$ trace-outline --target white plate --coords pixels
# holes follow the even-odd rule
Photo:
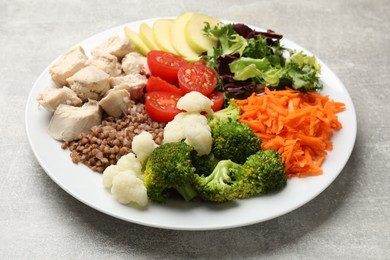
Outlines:
[[[350,156],[353,148],[356,136],[356,116],[353,104],[347,90],[338,78],[324,63],[319,60],[322,67],[322,74],[321,79],[324,84],[323,95],[329,95],[332,99],[346,103],[346,110],[338,114],[343,128],[333,136],[334,148],[323,164],[323,175],[314,177],[288,179],[288,185],[280,193],[222,204],[196,203],[188,203],[172,200],[164,204],[151,203],[146,209],[138,209],[122,205],[116,201],[108,191],[103,188],[101,175],[92,171],[82,164],[73,164],[69,156],[69,151],[61,149],[61,143],[52,139],[46,132],[50,117],[50,114],[39,108],[36,99],[37,94],[47,87],[54,87],[48,72],[49,65],[40,76],[34,85],[29,96],[25,113],[27,135],[34,154],[42,167],[55,183],[78,200],[95,209],[117,218],[142,225],[169,229],[188,230],[211,230],[237,227],[262,222],[288,213],[310,201],[330,185],[342,170]],[[95,35],[81,42],[80,45],[88,52],[111,35],[123,35],[124,24]],[[146,22],[151,25],[155,19],[152,19],[125,24],[137,32],[141,22]],[[288,47],[310,53],[299,46],[283,38],[283,43]]]

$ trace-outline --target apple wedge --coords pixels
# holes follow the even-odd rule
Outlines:
[[[140,24],[139,35],[141,39],[150,50],[157,50],[159,49],[154,39],[152,28],[147,24],[145,23]]]
[[[194,14],[191,12],[186,12],[177,17],[173,22],[171,29],[171,42],[175,50],[183,57],[192,60],[197,60],[200,53],[194,51],[188,43],[185,34],[185,27],[190,19]]]
[[[172,23],[173,25],[173,20],[171,19],[160,19],[156,21],[155,21],[152,27],[152,29],[155,41],[159,49],[178,55],[177,51],[174,49],[171,43],[171,36],[170,38]]]
[[[150,50],[141,39],[139,36],[139,34],[131,30],[130,28],[126,27],[124,29],[126,37],[128,38],[130,42],[132,42],[135,46],[138,52],[139,52],[143,55],[146,56],[147,54]]]
[[[188,43],[195,52],[200,53],[204,52],[216,46],[217,42],[216,38],[209,37],[204,34],[203,30],[207,22],[212,28],[221,22],[216,19],[203,14],[195,14],[190,18],[185,27],[185,36]]]

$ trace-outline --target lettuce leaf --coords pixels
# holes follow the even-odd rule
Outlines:
[[[214,68],[221,77],[220,85],[227,90],[236,93],[242,93],[245,89],[239,90],[243,86],[251,85],[254,86],[267,86],[275,88],[281,88],[290,87],[301,91],[318,90],[322,88],[319,78],[321,67],[314,56],[309,56],[302,52],[289,49],[281,45],[280,40],[282,36],[277,34],[270,30],[264,33],[255,31],[244,25],[239,26],[230,24],[212,28],[207,25],[204,30],[206,34],[212,35],[218,39],[219,43],[218,47],[208,51],[204,57],[208,66]],[[235,27],[240,28],[239,32],[234,30]],[[233,87],[236,81],[236,89]],[[247,82],[252,80],[252,84]],[[242,85],[240,82],[246,82]],[[228,78],[229,81],[223,80]]]
[[[229,64],[230,69],[234,74],[234,80],[246,80],[250,78],[256,79],[259,83],[267,84],[275,87],[279,85],[280,79],[283,76],[284,72],[282,68],[277,68],[272,66],[268,59],[264,58],[260,59],[256,59],[244,57],[242,57]]]

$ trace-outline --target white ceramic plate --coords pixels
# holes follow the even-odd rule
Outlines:
[[[188,203],[172,200],[164,204],[151,203],[146,209],[138,209],[122,205],[114,200],[110,192],[103,188],[101,175],[92,171],[82,164],[73,164],[69,156],[69,151],[61,149],[61,143],[52,139],[46,132],[51,115],[38,106],[36,99],[37,94],[47,87],[55,87],[48,72],[49,65],[40,76],[34,85],[28,99],[25,114],[27,135],[34,154],[42,167],[55,183],[78,200],[95,209],[117,218],[142,225],[169,229],[188,230],[209,230],[230,228],[248,225],[272,219],[292,211],[310,201],[330,185],[342,170],[350,156],[353,148],[356,136],[356,116],[353,104],[347,90],[338,78],[324,63],[319,60],[322,66],[322,74],[321,79],[324,84],[323,95],[329,95],[332,99],[346,103],[346,110],[338,114],[343,128],[333,136],[334,148],[323,164],[323,175],[314,177],[288,179],[288,185],[280,193],[221,204],[197,203]],[[97,45],[112,35],[123,35],[124,24],[95,35],[79,43],[87,53]],[[155,19],[152,19],[125,24],[137,32],[141,22],[146,22],[151,25]],[[292,42],[284,39],[283,43],[288,47],[310,53]]]

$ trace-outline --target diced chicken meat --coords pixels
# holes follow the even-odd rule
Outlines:
[[[147,82],[147,78],[145,76],[138,74],[130,74],[128,75],[110,78],[110,84],[113,89],[123,89],[127,90],[130,94],[130,98],[135,101],[139,99],[143,96],[144,92],[143,91],[145,87]]]
[[[130,52],[123,58],[121,67],[125,74],[129,75],[130,74],[136,74],[149,75],[150,73],[149,68],[147,64],[147,60],[146,57],[137,52]]]
[[[75,74],[71,77],[67,79],[69,85],[72,90],[76,93],[78,97],[85,101],[89,99],[100,100],[110,88],[109,80],[110,76],[102,70],[94,66],[89,66],[82,69]]]
[[[80,133],[86,133],[90,131],[92,127],[101,123],[102,119],[102,112],[97,101],[91,100],[80,107],[71,106],[71,105],[60,104],[54,113],[49,124],[48,131],[49,135],[53,138],[57,140],[66,141],[71,141],[77,139]]]
[[[118,118],[125,114],[127,114],[130,110],[131,106],[130,99],[130,94],[127,90],[123,89],[112,89],[107,92],[107,93],[105,97],[99,102],[99,104],[106,113],[110,116]]]
[[[96,51],[94,56],[90,59],[87,61],[87,65],[91,65],[96,67],[102,70],[111,76],[115,77],[116,76],[120,75],[122,72],[121,68],[121,64],[118,62],[118,58],[115,56],[109,53]]]
[[[53,80],[57,87],[67,86],[67,81],[65,80],[73,75],[81,69],[85,67],[88,59],[82,47],[78,46],[71,49],[62,55],[58,61],[50,68],[49,72]]]
[[[119,61],[124,57],[127,53],[132,52],[135,50],[135,46],[128,40],[125,38],[118,36],[112,36],[104,42],[91,51],[92,55],[97,55],[102,52],[108,53],[113,55],[117,57]]]
[[[49,88],[38,94],[37,99],[38,103],[45,109],[49,112],[54,112],[60,104],[65,104],[75,106],[81,106],[82,104],[82,100],[78,97],[77,97],[76,93],[69,88],[67,87],[63,87],[61,88]]]

